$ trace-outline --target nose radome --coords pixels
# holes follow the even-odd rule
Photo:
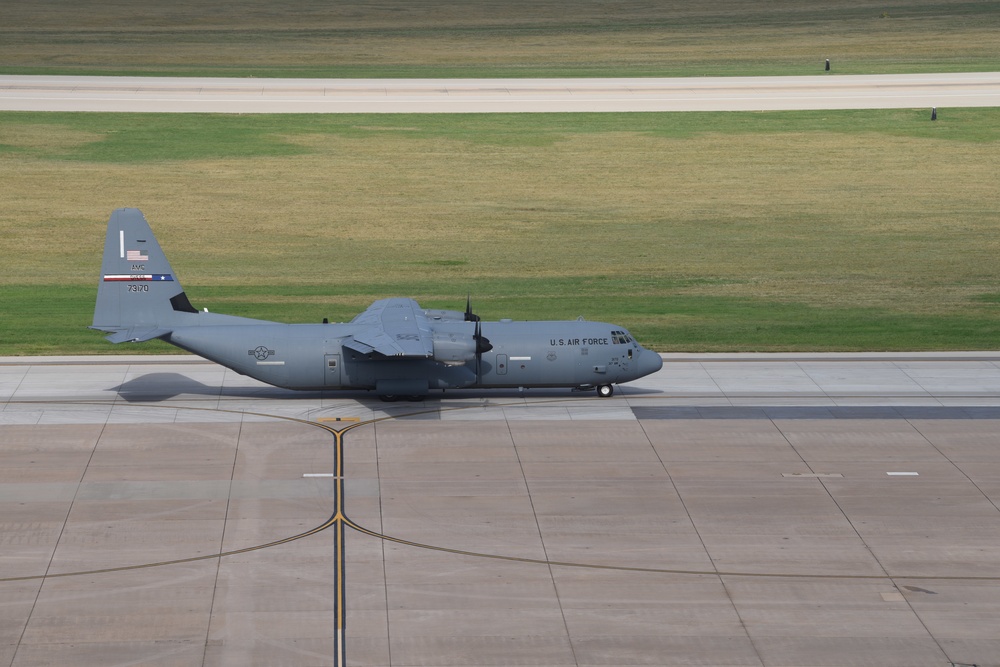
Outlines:
[[[643,349],[639,358],[639,365],[640,377],[652,374],[657,372],[663,367],[663,360],[659,354],[651,350]]]

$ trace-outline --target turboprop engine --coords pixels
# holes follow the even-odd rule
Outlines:
[[[435,334],[432,340],[433,344],[433,356],[434,360],[449,366],[459,366],[476,359],[477,347],[475,337],[452,333]]]

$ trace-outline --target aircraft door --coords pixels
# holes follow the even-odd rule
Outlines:
[[[507,369],[508,359],[506,354],[498,354],[496,358],[496,374],[501,375],[507,375]]]
[[[324,382],[325,386],[341,386],[341,355],[337,354],[326,354],[324,368]]]

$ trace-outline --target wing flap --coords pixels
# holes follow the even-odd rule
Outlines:
[[[399,345],[389,336],[376,328],[371,330],[354,334],[353,339],[343,343],[344,347],[366,354],[374,352],[387,357],[400,356],[423,356],[419,355],[408,354],[406,349]]]

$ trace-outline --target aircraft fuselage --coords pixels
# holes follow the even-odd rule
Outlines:
[[[444,363],[433,358],[398,358],[362,353],[344,346],[359,327],[351,324],[269,324],[189,326],[175,328],[164,340],[248,376],[276,386],[300,390],[347,389],[377,390],[384,395],[419,395],[435,389],[546,387],[590,387],[630,381],[656,371],[663,365],[659,355],[639,346],[623,329],[607,323],[584,321],[481,322],[481,335],[490,341],[493,349],[463,363]],[[472,341],[476,329],[473,322],[440,321],[433,324],[434,331],[456,341]]]

